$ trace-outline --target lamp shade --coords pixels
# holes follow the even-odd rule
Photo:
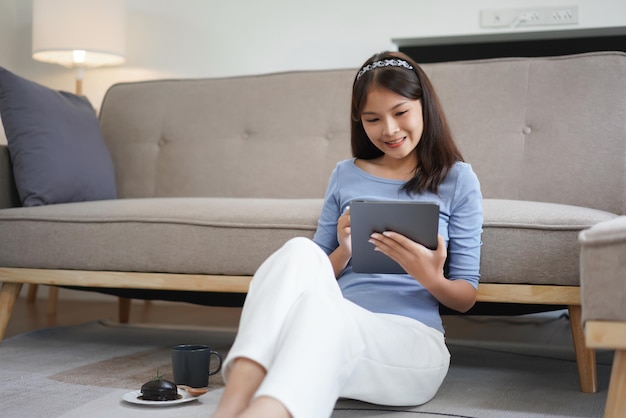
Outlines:
[[[68,67],[93,67],[122,64],[125,60],[125,20],[126,14],[124,0],[33,0],[33,23],[32,56],[35,60],[62,65]]]

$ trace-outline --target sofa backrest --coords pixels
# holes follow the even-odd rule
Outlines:
[[[328,178],[337,161],[350,156],[349,131],[349,103],[353,70],[300,72],[215,79],[166,80],[113,85],[108,91],[103,102],[100,116],[104,137],[115,163],[119,197],[219,196],[224,197],[310,198],[323,196]]]
[[[322,197],[331,171],[337,161],[350,157],[349,130],[349,111],[351,88],[355,69],[328,71],[309,71],[215,79],[166,80],[118,84],[110,88],[101,107],[103,133],[115,163],[119,197],[181,196],[282,197],[304,198]],[[454,135],[466,159],[478,174],[485,197],[542,201],[586,206],[623,214],[626,206],[626,53],[602,52],[550,58],[509,58],[424,65],[441,99]]]
[[[437,64],[428,67],[427,71],[439,94],[455,137],[467,161],[471,163],[477,173],[485,197],[541,201],[586,206],[624,215],[626,205],[626,54],[618,52],[601,52],[550,58],[504,59]]]

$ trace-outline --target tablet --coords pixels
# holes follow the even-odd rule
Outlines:
[[[430,249],[436,249],[438,240],[439,204],[432,202],[380,201],[354,200],[350,204],[350,214],[352,249],[352,258],[351,262],[353,271],[360,273],[381,273],[402,274],[406,272],[400,265],[384,254],[374,250],[374,245],[368,242],[372,233],[377,232],[392,231],[397,232]]]

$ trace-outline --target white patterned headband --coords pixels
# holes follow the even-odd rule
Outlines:
[[[384,60],[375,61],[365,66],[357,73],[356,80],[357,80],[364,74],[369,71],[373,70],[377,68],[392,66],[393,67],[403,67],[412,71],[413,67],[407,61],[400,59],[386,59]]]

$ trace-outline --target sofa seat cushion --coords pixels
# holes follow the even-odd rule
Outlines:
[[[124,199],[5,209],[0,212],[0,266],[10,267],[203,274],[252,275],[262,261],[289,239],[296,236],[312,237],[321,211],[322,199],[256,199],[234,198],[147,198],[143,199]]]
[[[572,285],[576,286],[580,284],[579,273],[579,254],[578,233],[602,221],[613,219],[618,216],[609,212],[577,206],[527,201],[496,199],[484,199],[484,209],[483,244],[481,255],[481,283]]]
[[[626,216],[621,216],[612,220],[598,224],[592,228],[581,232],[579,236],[581,247],[581,292],[583,311],[583,321],[592,320],[617,321],[626,322]]]
[[[322,199],[191,198],[145,198],[73,203],[26,208],[11,208],[0,211],[0,265],[7,267],[153,272],[203,274],[252,275],[265,258],[290,238],[297,236],[313,237],[322,204]],[[481,259],[481,283],[509,283],[579,285],[579,232],[603,221],[614,219],[617,214],[576,206],[512,200],[485,199]]]

